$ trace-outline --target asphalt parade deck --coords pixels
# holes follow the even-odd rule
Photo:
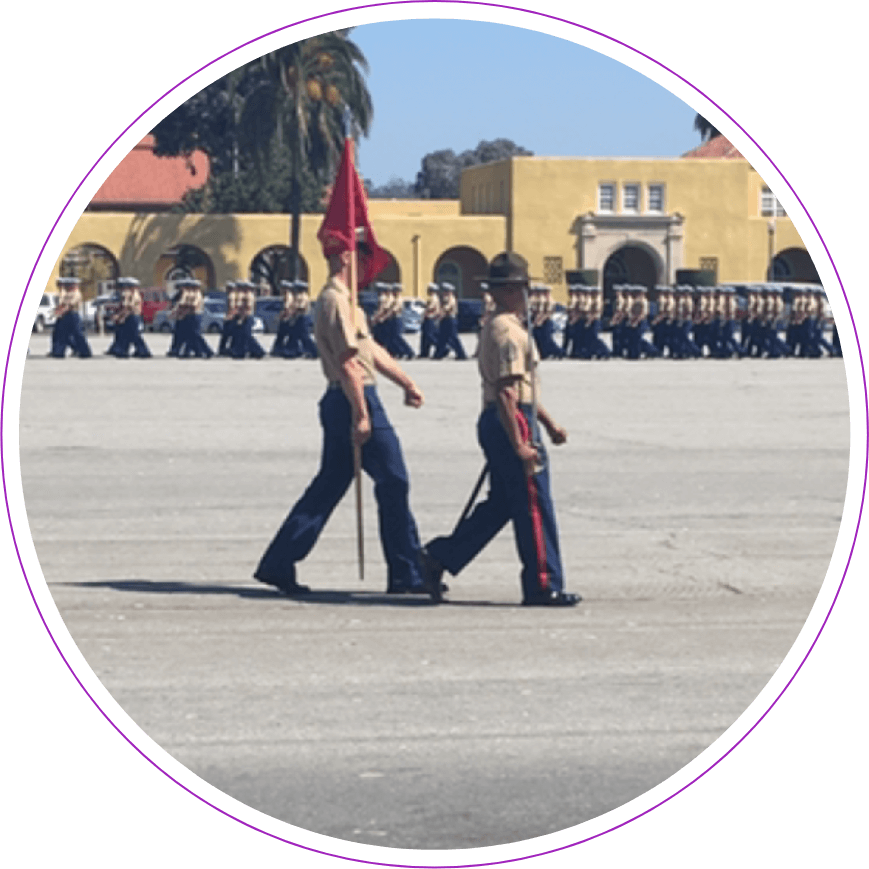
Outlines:
[[[259,555],[317,468],[320,442],[316,405],[324,386],[319,363],[303,361],[172,360],[164,358],[166,336],[148,335],[155,359],[121,361],[99,356],[107,339],[94,339],[95,359],[46,360],[47,338],[34,336],[24,378],[20,417],[21,467],[30,528],[45,577],[61,615],[89,665],[120,705],[149,736],[202,779],[266,814],[337,838],[408,848],[467,848],[523,839],[571,826],[620,805],[674,774],[726,730],[763,688],[796,638],[818,593],[838,534],[848,466],[848,408],[842,360],[545,362],[543,402],[570,434],[567,446],[549,449],[568,587],[585,598],[576,610],[522,609],[513,536],[506,530],[451,586],[448,605],[433,607],[422,598],[388,598],[370,485],[365,490],[366,579],[357,580],[353,497],[340,504],[298,578],[315,589],[309,600],[286,599],[249,578]],[[474,362],[414,361],[405,365],[427,396],[422,411],[402,407],[400,391],[384,382],[379,389],[399,435],[411,476],[411,500],[423,540],[451,529],[482,467],[474,431],[480,391]]]

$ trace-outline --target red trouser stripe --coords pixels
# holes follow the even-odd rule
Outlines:
[[[529,509],[535,549],[537,557],[537,565],[538,581],[541,589],[548,590],[549,586],[545,544],[542,523],[542,519],[537,496],[536,482],[533,475],[527,477]],[[530,428],[524,415],[521,411],[517,411],[516,416],[523,442],[530,443]]]

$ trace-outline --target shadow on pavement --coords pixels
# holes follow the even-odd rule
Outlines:
[[[169,595],[182,594],[207,595],[234,595],[241,598],[280,599],[309,604],[416,607],[434,605],[430,599],[423,595],[388,595],[384,592],[370,591],[349,592],[345,591],[313,590],[308,594],[292,597],[267,586],[249,586],[219,585],[176,580],[125,579],[119,580],[85,581],[52,583],[52,585],[85,588],[108,588],[118,591]],[[444,600],[442,604],[457,607],[499,607],[516,608],[521,604],[501,601]]]
[[[209,595],[233,595],[244,598],[282,599],[301,603],[400,606],[429,606],[434,604],[425,595],[388,595],[384,592],[357,592],[314,590],[304,595],[292,596],[286,595],[269,586],[248,586],[221,585],[175,580],[128,579],[53,583],[54,585],[84,588],[109,588],[117,591],[171,595],[180,594]]]

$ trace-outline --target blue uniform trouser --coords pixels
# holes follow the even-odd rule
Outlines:
[[[278,320],[276,336],[269,354],[273,356],[286,356],[287,352],[287,344],[291,331],[291,322],[287,319]]]
[[[350,403],[340,388],[329,388],[319,403],[319,414],[324,436],[320,469],[285,521],[263,556],[255,574],[261,578],[295,579],[295,564],[304,559],[312,549],[329,517],[348,489],[354,477]],[[362,448],[362,468],[374,482],[374,493],[378,508],[379,532],[388,572],[387,579],[389,588],[423,587],[419,559],[420,543],[416,524],[409,507],[409,479],[397,436],[388,419],[374,386],[365,386],[364,393],[371,421],[372,435]]]
[[[65,315],[56,320],[52,331],[51,354],[53,356],[63,358],[68,342],[69,324]]]
[[[248,355],[254,358],[261,358],[266,354],[259,342],[253,337],[252,330],[253,321],[252,317],[248,316],[241,320],[238,324],[231,350],[232,358],[243,359]]]
[[[301,315],[297,320],[294,329],[295,340],[300,348],[300,353],[311,358],[318,358],[318,353],[316,345],[311,336],[312,321],[310,317],[306,315]]]
[[[170,346],[167,352],[167,356],[172,356],[177,357],[182,349],[187,343],[186,332],[187,325],[186,318],[181,318],[176,320],[174,324]]]
[[[92,354],[91,349],[84,334],[80,316],[76,311],[69,311],[56,321],[52,335],[52,346],[51,355],[62,358],[65,354],[66,347],[70,346],[73,352],[81,358],[89,358]]]
[[[440,322],[438,337],[437,348],[435,354],[435,358],[444,358],[450,350],[454,351],[457,359],[466,359],[466,354],[459,338],[457,326],[457,322],[455,317],[444,317]]]
[[[140,333],[140,317],[131,314],[120,324],[116,328],[115,341],[108,352],[123,358],[128,356],[131,344],[134,349],[134,355],[141,358],[149,358],[151,354]]]
[[[201,333],[201,317],[196,314],[185,316],[178,324],[183,328],[181,341],[178,350],[178,355],[185,358],[191,355],[201,358],[209,358],[215,354],[207,343]]]
[[[564,582],[554,507],[551,498],[548,465],[544,454],[544,469],[530,477],[526,476],[524,466],[514,451],[494,405],[489,405],[478,419],[478,439],[484,453],[489,471],[489,490],[486,497],[456,528],[451,535],[434,539],[427,546],[428,551],[452,575],[456,575],[469,564],[508,522],[512,522],[517,550],[522,564],[521,581],[524,600],[532,600],[553,591],[562,591]],[[520,431],[527,442],[530,429],[531,406],[521,405],[518,412]]]
[[[217,353],[221,356],[229,355],[231,344],[233,340],[234,331],[236,324],[235,319],[228,319],[227,317],[224,321],[221,331],[221,336],[219,342]]]
[[[410,359],[414,358],[414,354],[413,350],[403,336],[403,326],[401,317],[395,317],[390,322],[390,350],[395,357],[400,358],[405,358]]]
[[[612,353],[610,349],[600,337],[601,325],[600,320],[595,319],[587,328],[589,355],[593,357],[607,359],[611,357]]]
[[[419,355],[422,358],[428,358],[433,348],[435,348],[437,341],[437,327],[435,321],[431,318],[427,317],[423,319],[421,327],[421,339]]]

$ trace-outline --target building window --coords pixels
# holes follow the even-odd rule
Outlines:
[[[544,280],[545,284],[558,285],[562,283],[564,274],[563,267],[563,257],[548,256],[544,257],[543,264]]]
[[[664,213],[664,184],[650,184],[648,187],[648,213]]]
[[[712,272],[714,277],[712,282],[717,285],[718,281],[718,257],[711,257],[700,257],[699,262],[700,270]]]
[[[639,184],[629,183],[622,186],[622,211],[626,213],[637,213],[639,210],[640,188]]]
[[[761,191],[761,199],[760,204],[761,212],[761,216],[767,217],[778,216],[785,216],[786,212],[770,189],[764,186]]]
[[[598,193],[598,212],[605,213],[613,213],[615,205],[615,192],[616,184],[609,182],[599,184]]]

